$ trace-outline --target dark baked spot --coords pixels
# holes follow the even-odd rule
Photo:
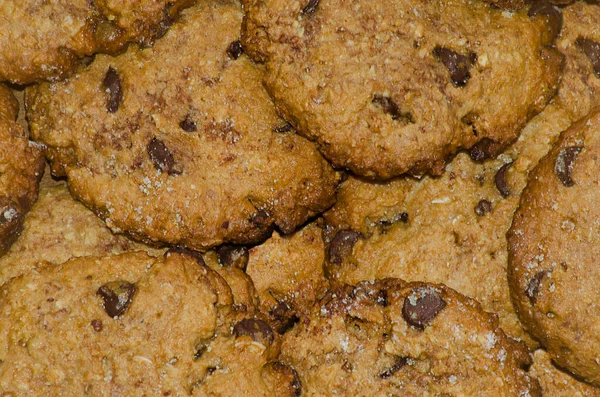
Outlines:
[[[185,118],[179,123],[180,128],[187,132],[195,132],[197,131],[197,127],[196,122],[192,119],[190,114],[187,114]]]
[[[401,121],[405,123],[413,123],[412,115],[408,112],[402,112],[397,104],[389,97],[381,95],[375,94],[372,99],[372,103],[382,109],[384,113],[389,114],[392,118],[392,120],[397,120]]]
[[[203,266],[205,265],[205,262],[202,255],[199,251],[192,250],[186,247],[180,246],[175,246],[170,248],[169,248],[165,255],[166,256],[172,253],[189,256],[190,257],[196,260],[197,263]]]
[[[243,53],[244,52],[243,47],[239,39],[229,44],[227,49],[227,53],[230,58],[234,60],[238,59]]]
[[[108,95],[106,107],[108,112],[115,113],[118,109],[122,100],[123,95],[122,90],[121,81],[119,76],[117,72],[113,67],[109,67],[107,72],[103,81],[103,86],[106,91]]]
[[[233,327],[233,333],[237,339],[242,336],[249,336],[253,341],[261,343],[268,347],[274,342],[275,335],[272,329],[265,321],[258,319],[243,319]]]
[[[311,14],[315,12],[319,4],[320,0],[309,0],[308,4],[302,9],[301,13],[305,15]]]
[[[478,162],[482,162],[487,159],[491,158],[495,155],[494,148],[495,143],[492,139],[485,137],[487,138],[483,138],[472,146],[469,151],[469,154],[472,160]]]
[[[244,246],[234,245],[221,245],[217,250],[217,258],[219,262],[222,266],[229,267],[234,267],[243,270],[245,270],[248,264],[249,257],[249,253],[248,248]]]
[[[491,202],[487,200],[483,199],[478,202],[479,203],[475,206],[474,210],[477,216],[483,216],[487,213],[491,212],[493,208]]]
[[[562,149],[559,153],[556,159],[555,164],[554,171],[558,178],[564,186],[569,187],[573,186],[575,184],[571,176],[572,169],[574,160],[583,148],[579,146],[571,146]]]
[[[495,185],[497,189],[504,198],[508,197],[510,194],[510,190],[506,181],[506,173],[513,163],[513,161],[505,164],[497,171],[494,179]]]
[[[285,124],[278,126],[276,126],[272,128],[273,132],[279,133],[283,133],[290,132],[294,130],[293,126],[289,123],[285,123]]]
[[[404,300],[402,311],[402,315],[405,321],[410,325],[420,330],[424,330],[427,325],[437,316],[439,312],[445,308],[446,303],[438,294],[434,289],[419,287],[412,290],[408,296]]]
[[[147,151],[152,161],[155,168],[163,172],[166,172],[170,175],[177,175],[181,173],[179,170],[176,170],[174,157],[166,146],[162,141],[155,137],[147,146]]]
[[[470,78],[470,69],[477,59],[476,54],[471,52],[467,55],[463,55],[447,48],[436,46],[433,51],[433,53],[446,67],[450,73],[451,80],[456,87],[461,87],[465,86]]]
[[[118,280],[104,284],[97,290],[97,294],[103,299],[103,305],[106,312],[111,318],[116,318],[123,314],[131,304],[134,295],[137,289],[135,285],[126,281]]]
[[[535,304],[537,300],[537,295],[539,294],[541,283],[541,281],[547,272],[545,271],[537,272],[529,282],[525,292],[526,295],[532,304]]]
[[[378,377],[382,379],[387,379],[394,375],[394,374],[408,363],[408,358],[406,357],[397,357],[393,365],[389,368],[383,371],[378,374]]]
[[[551,3],[547,0],[539,0],[532,4],[532,5],[528,12],[528,17],[534,17],[540,15],[546,17],[548,24],[548,29],[551,34],[553,40],[559,35],[562,28],[563,21],[562,14],[559,8]]]
[[[276,330],[280,335],[286,332],[290,329],[299,321],[299,317],[295,314],[291,307],[285,302],[279,303],[268,312],[277,322]]]
[[[353,246],[361,236],[358,232],[351,230],[343,230],[336,233],[331,242],[328,250],[329,256],[329,261],[334,264],[338,265],[342,263],[343,259],[347,256],[351,254]]]
[[[98,332],[102,331],[103,327],[102,321],[97,319],[95,319],[91,321],[91,325],[94,330],[94,331]]]
[[[584,52],[591,62],[595,73],[600,78],[600,43],[597,42],[590,39],[580,37],[576,41],[576,45]]]

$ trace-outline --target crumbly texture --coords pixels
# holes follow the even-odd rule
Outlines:
[[[160,241],[202,250],[225,243],[254,243],[266,238],[274,226],[288,233],[333,203],[337,175],[309,141],[291,132],[274,132],[285,130],[286,123],[276,115],[275,108],[261,84],[262,72],[237,47],[243,11],[237,2],[203,2],[182,12],[181,20],[153,47],[146,49],[131,48],[124,54],[115,58],[99,55],[93,63],[65,82],[41,85],[27,90],[28,116],[33,137],[48,146],[46,153],[55,175],[66,175],[72,193],[101,216],[114,232],[125,232],[144,241]]]
[[[0,85],[0,255],[4,254],[17,237],[21,229],[23,218],[37,198],[39,181],[43,175],[44,167],[44,161],[41,149],[27,140],[27,132],[15,121],[18,115],[19,105],[17,100],[8,87]]]
[[[96,215],[82,204],[73,199],[63,182],[53,186],[40,188],[39,198],[25,218],[20,236],[4,256],[0,258],[0,285],[13,277],[21,275],[38,266],[40,262],[57,264],[65,262],[73,257],[94,256],[104,256],[125,252],[143,250],[154,256],[158,256],[164,251],[134,242],[122,235],[114,235]]]
[[[550,357],[543,349],[537,349],[533,355],[533,364],[528,371],[529,375],[536,379],[540,384],[543,392],[542,396],[561,397],[596,397],[600,396],[600,389],[581,381],[579,381],[565,372],[559,369],[552,364]]]
[[[466,153],[459,154],[446,168],[446,172],[439,178],[426,177],[420,180],[402,178],[379,184],[370,183],[351,177],[341,185],[336,205],[324,216],[328,225],[329,245],[328,272],[333,279],[346,283],[389,277],[398,277],[411,281],[425,281],[445,284],[470,297],[478,300],[486,311],[498,313],[502,327],[510,336],[527,340],[532,345],[536,345],[523,331],[510,300],[508,285],[506,281],[507,249],[505,236],[518,203],[520,193],[526,183],[527,173],[549,149],[561,131],[570,125],[566,112],[556,106],[550,106],[527,125],[518,141],[497,159],[480,164],[472,161]],[[511,161],[515,162],[505,172],[505,184],[510,193],[504,198],[495,184],[496,174]],[[354,244],[345,243],[334,236],[355,233]]]
[[[597,320],[600,315],[600,310],[596,304],[597,290],[596,280],[600,279],[600,271],[596,265],[600,250],[600,239],[597,224],[600,211],[596,204],[599,199],[597,170],[599,166],[598,154],[600,150],[600,111],[596,110],[564,132],[550,153],[542,160],[530,176],[508,234],[509,256],[508,278],[512,297],[522,322],[529,332],[536,337],[547,350],[555,363],[595,385],[600,386],[600,369],[598,362],[600,347],[600,324]]]
[[[322,229],[313,222],[292,235],[287,237],[274,233],[272,237],[264,243],[249,249],[249,259],[246,271],[251,278],[258,293],[260,304],[259,308],[267,317],[277,331],[284,332],[300,318],[307,313],[317,300],[323,296],[329,284],[325,276],[323,266],[325,259],[325,246],[322,236]]]
[[[115,53],[123,50],[128,42],[136,42],[151,46],[155,39],[163,35],[178,16],[181,9],[192,4],[194,0],[128,0],[124,1],[108,0],[61,0],[41,2],[37,0],[5,0],[0,5],[0,79],[19,84],[24,84],[46,80],[57,80],[65,77],[73,71],[79,62],[79,58],[99,52]]]
[[[281,361],[291,364],[297,370],[305,396],[322,395],[371,396],[378,395],[429,396],[452,395],[503,396],[540,396],[536,383],[530,379],[522,368],[530,359],[527,349],[507,337],[498,326],[496,318],[482,310],[479,304],[442,285],[403,282],[396,279],[388,279],[346,286],[333,291],[313,308],[310,315],[283,336]]]
[[[553,40],[548,19],[542,16],[528,17],[527,10],[511,13],[492,7],[483,1],[401,0],[382,2],[362,1],[244,0],[246,14],[244,34],[245,49],[257,60],[264,61],[267,69],[266,84],[282,113],[303,134],[317,142],[323,154],[336,165],[370,178],[384,179],[405,173],[442,173],[447,157],[462,147],[468,148],[485,138],[487,155],[496,154],[514,140],[529,118],[541,111],[555,92],[561,68],[561,57],[557,51],[547,47]]]

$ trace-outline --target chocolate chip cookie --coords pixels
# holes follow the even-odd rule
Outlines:
[[[172,23],[176,20],[181,9],[192,4],[195,0],[128,0],[124,1],[106,0],[62,0],[41,2],[36,0],[4,0],[0,6],[0,49],[0,79],[22,84],[45,80],[55,80],[66,77],[73,71],[81,58],[99,52],[116,53],[124,49],[128,42],[135,42],[150,46],[155,39],[163,35]]]
[[[266,84],[284,117],[303,134],[317,142],[323,154],[336,165],[370,178],[384,179],[404,173],[442,173],[446,158],[459,148],[476,146],[487,156],[496,154],[516,138],[528,119],[540,111],[554,94],[561,68],[561,57],[557,51],[548,47],[554,39],[553,25],[545,13],[533,12],[530,17],[527,10],[511,13],[493,7],[482,1],[421,1],[359,2],[304,0],[245,0],[246,19],[243,39],[244,47],[253,58],[265,63],[267,71]]]
[[[596,304],[597,288],[596,280],[600,279],[596,261],[600,253],[597,220],[599,215],[597,203],[600,199],[597,173],[600,149],[600,110],[596,109],[588,116],[565,131],[551,151],[532,172],[522,196],[510,230],[507,235],[509,254],[508,278],[512,297],[522,322],[528,331],[537,338],[557,365],[596,385],[600,385],[600,334],[596,331],[600,312]]]
[[[18,236],[25,215],[37,198],[39,181],[43,175],[44,167],[44,161],[41,149],[27,139],[27,133],[20,125],[15,122],[19,109],[19,103],[8,87],[0,84],[0,255],[6,251]]]
[[[254,243],[266,238],[275,226],[286,234],[333,203],[337,175],[309,141],[293,133],[279,116],[261,83],[262,71],[247,58],[239,42],[242,8],[234,1],[220,2],[203,2],[182,12],[181,20],[150,49],[131,48],[118,58],[98,55],[93,63],[65,82],[40,85],[27,91],[28,117],[33,137],[46,145],[54,174],[67,176],[71,193],[100,215],[114,232],[125,232],[143,241],[164,242],[202,250],[225,243],[241,244]]]
[[[356,286],[344,286],[333,291],[314,307],[309,316],[301,320],[296,327],[283,335],[281,361],[290,364],[296,369],[304,392],[308,395],[343,395],[352,396],[393,395],[416,396],[466,395],[489,396],[541,396],[537,385],[521,368],[531,361],[527,349],[506,336],[500,329],[495,317],[484,312],[478,303],[442,285],[418,283],[406,283],[396,278],[361,283]]]

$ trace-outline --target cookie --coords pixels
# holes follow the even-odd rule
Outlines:
[[[282,350],[280,360],[296,368],[305,395],[339,395],[356,396],[379,395],[430,396],[451,395],[506,396],[540,396],[537,386],[522,369],[530,360],[527,349],[506,336],[499,328],[495,317],[482,311],[479,304],[442,285],[418,283],[406,283],[395,278],[361,283],[356,286],[345,286],[333,291],[314,307],[309,316],[282,337]]]
[[[229,395],[239,392],[249,395],[269,395],[265,391],[288,385],[293,389],[289,367],[273,370],[270,358],[278,353],[276,344],[266,354],[265,343],[254,326],[263,324],[254,318],[242,319],[232,308],[231,292],[220,276],[187,255],[170,254],[163,258],[153,258],[144,253],[130,253],[100,258],[81,258],[30,272],[7,283],[0,290],[0,390],[15,395],[63,395],[67,396],[96,395],[201,395],[214,389],[207,378],[218,379],[222,372],[231,386]],[[230,342],[225,350],[217,344],[225,339]],[[275,333],[263,331],[267,338]]]
[[[203,2],[182,12],[181,21],[150,49],[131,48],[124,54],[114,58],[99,54],[93,63],[65,82],[41,85],[27,90],[28,116],[33,137],[48,146],[45,154],[51,161],[54,175],[67,175],[71,192],[101,216],[114,232],[125,232],[143,241],[162,242],[203,250],[226,243],[239,244],[255,243],[266,238],[275,226],[286,234],[333,203],[337,175],[309,141],[293,133],[276,114],[275,109],[261,83],[262,71],[245,56],[239,44],[239,31],[243,13],[238,3],[231,2]]]
[[[570,125],[567,112],[551,104],[527,125],[518,141],[498,158],[481,163],[474,162],[466,153],[460,153],[446,168],[446,172],[438,178],[425,177],[420,180],[409,178],[399,178],[383,183],[371,183],[351,177],[340,185],[337,204],[325,214],[329,239],[327,271],[330,277],[338,282],[353,284],[362,280],[396,277],[411,281],[425,281],[444,284],[480,302],[486,311],[498,313],[503,330],[512,337],[524,339],[534,347],[535,343],[525,334],[510,301],[509,287],[506,281],[507,249],[505,234],[510,226],[513,213],[518,205],[520,193],[526,183],[527,173],[550,148],[562,130]]]
[[[290,236],[282,236],[275,232],[272,237],[260,245],[253,247],[249,250],[246,272],[251,278],[257,291],[260,302],[259,308],[267,317],[275,330],[280,333],[287,331],[300,318],[307,313],[317,300],[323,297],[329,284],[325,276],[323,266],[325,259],[325,244],[322,238],[322,230],[314,221]]]
[[[527,373],[534,378],[540,383],[544,396],[561,397],[596,397],[600,396],[600,389],[584,382],[579,381],[573,377],[555,367],[551,362],[549,355],[542,349],[537,349],[533,355],[533,364]]]
[[[0,46],[3,50],[0,56],[0,80],[7,80],[13,83],[24,84],[45,80],[57,80],[65,77],[73,71],[81,58],[99,52],[116,53],[123,50],[128,42],[136,42],[148,46],[157,38],[163,35],[172,23],[176,20],[181,9],[192,4],[194,0],[146,0],[140,1],[86,0],[41,2],[33,0],[5,0],[0,9]]]
[[[22,232],[19,237],[4,256],[0,257],[0,286],[9,279],[25,273],[37,266],[40,262],[60,264],[74,257],[91,256],[105,256],[125,252],[143,250],[154,256],[160,255],[164,251],[134,242],[121,235],[114,235],[96,215],[82,204],[72,198],[63,182],[52,186],[41,186],[38,199],[24,219]]]
[[[374,2],[255,0],[245,0],[246,19],[243,34],[244,47],[253,58],[264,62],[267,70],[266,83],[282,114],[303,134],[317,142],[323,154],[336,165],[368,178],[384,179],[401,174],[442,173],[446,158],[461,148],[477,146],[485,156],[495,155],[516,138],[528,119],[540,111],[554,94],[561,68],[561,57],[556,50],[548,48],[554,38],[553,26],[545,14],[527,15],[527,9],[510,14],[481,1],[416,1]]]
[[[600,368],[598,364],[600,353],[600,340],[596,329],[599,312],[595,304],[596,282],[600,277],[596,264],[596,259],[600,253],[598,249],[597,218],[597,203],[600,197],[596,173],[600,148],[600,110],[596,109],[588,116],[565,131],[551,151],[532,172],[507,236],[509,252],[508,278],[512,297],[524,326],[544,346],[555,363],[592,384],[600,386]]]
[[[0,256],[6,251],[18,236],[25,215],[37,198],[39,181],[43,174],[44,166],[44,161],[42,153],[39,147],[28,140],[26,131],[16,121],[19,109],[18,102],[8,87],[0,84]]]

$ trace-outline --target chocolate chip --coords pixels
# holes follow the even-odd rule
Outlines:
[[[261,376],[274,396],[288,396],[292,395],[297,397],[301,396],[302,392],[301,382],[296,370],[289,365],[277,361],[264,364],[262,371]]]
[[[217,250],[217,258],[219,262],[222,266],[229,267],[234,267],[243,270],[245,270],[247,266],[249,258],[249,252],[246,246],[232,245],[221,245]]]
[[[530,281],[525,292],[526,295],[532,304],[535,304],[537,300],[537,296],[539,292],[541,284],[541,281],[547,272],[545,271],[541,271],[536,274],[533,277]]]
[[[389,368],[379,373],[378,376],[379,378],[386,379],[390,378],[394,374],[408,363],[408,358],[406,357],[397,357],[395,363]]]
[[[269,219],[269,215],[266,211],[262,209],[257,209],[259,210],[250,217],[250,222],[258,226],[264,226],[268,224]]]
[[[472,146],[469,151],[469,154],[472,160],[478,162],[482,162],[485,160],[493,157],[495,153],[494,149],[495,143],[492,139],[485,137],[487,138],[483,138]]]
[[[306,15],[311,14],[315,11],[319,4],[320,0],[309,0],[308,4],[302,9],[301,13]]]
[[[187,132],[196,132],[197,130],[197,126],[189,114],[187,115],[186,115],[185,119],[180,122],[179,124],[180,128]]]
[[[289,132],[294,130],[294,129],[292,125],[293,124],[287,123],[280,126],[276,126],[272,128],[273,132],[278,133],[284,133]]]
[[[279,303],[269,311],[269,314],[275,319],[277,323],[276,330],[279,334],[283,334],[290,329],[299,321],[299,317],[295,314],[290,306],[285,302]]]
[[[446,67],[450,73],[451,80],[455,86],[460,87],[465,86],[470,78],[470,69],[476,60],[476,54],[470,53],[467,55],[463,55],[447,48],[436,46],[433,51],[433,54],[441,60],[441,61]]]
[[[390,219],[389,220],[385,219],[379,221],[378,223],[383,226],[386,227],[390,226],[398,222],[407,223],[408,223],[409,219],[409,216],[407,212],[402,212],[395,215]]]
[[[510,190],[506,181],[506,173],[508,169],[512,166],[513,162],[512,160],[511,162],[504,164],[497,172],[494,179],[495,185],[497,189],[504,198],[508,197],[510,194]]]
[[[121,82],[120,78],[117,72],[113,67],[109,67],[107,72],[103,81],[103,86],[108,94],[107,105],[107,111],[111,113],[115,113],[118,109],[122,100],[123,95],[122,91]]]
[[[273,343],[275,336],[273,331],[269,325],[265,321],[258,319],[244,319],[237,323],[233,328],[233,333],[237,339],[242,336],[249,336],[253,341],[261,343],[268,347]]]
[[[479,203],[475,206],[474,210],[477,216],[483,216],[487,213],[491,212],[493,208],[491,202],[487,200],[483,199],[478,202]]]
[[[94,330],[94,331],[98,332],[102,331],[103,327],[102,321],[95,319],[91,321],[91,325]]]
[[[205,266],[205,262],[201,253],[197,251],[189,249],[189,248],[181,246],[175,246],[170,248],[169,248],[165,255],[166,256],[172,253],[175,253],[188,256],[196,260],[197,263],[203,266]]]
[[[243,53],[244,52],[243,47],[240,41],[238,40],[237,40],[233,42],[228,46],[227,53],[230,58],[234,60],[238,59]]]
[[[382,289],[377,294],[375,298],[375,303],[381,306],[386,307],[388,304],[387,290]]]
[[[392,120],[400,120],[406,123],[412,123],[413,121],[411,113],[405,112],[403,113],[395,102],[389,97],[375,94],[372,99],[372,103],[382,108],[383,112],[392,116]]]
[[[600,43],[597,42],[590,39],[580,37],[576,41],[576,45],[583,50],[583,51],[590,60],[592,64],[595,74],[600,78]]]
[[[410,325],[420,330],[422,330],[437,316],[439,312],[445,308],[446,303],[438,294],[434,289],[419,287],[412,290],[408,296],[404,300],[402,311],[402,315],[405,321]]]
[[[334,264],[338,265],[342,263],[343,259],[347,256],[351,254],[353,246],[358,240],[361,236],[361,234],[355,231],[351,230],[343,230],[336,233],[331,242],[328,250],[329,254],[329,261]]]
[[[137,289],[134,284],[120,280],[106,283],[97,290],[97,294],[101,296],[103,300],[103,305],[106,312],[111,318],[116,318],[123,314],[130,305],[133,297]]]
[[[565,148],[560,151],[556,159],[554,169],[555,173],[564,186],[569,187],[573,186],[575,184],[571,177],[571,174],[574,160],[583,148],[579,146],[571,146]]]
[[[528,17],[534,17],[540,15],[545,17],[548,23],[548,29],[550,33],[553,41],[559,34],[562,28],[563,21],[562,14],[559,8],[552,4],[547,0],[541,0],[534,2],[528,12]]]
[[[163,142],[157,138],[153,138],[151,142],[147,145],[147,151],[153,163],[155,168],[161,171],[166,172],[170,175],[176,175],[182,173],[175,169],[175,161],[173,156]]]

